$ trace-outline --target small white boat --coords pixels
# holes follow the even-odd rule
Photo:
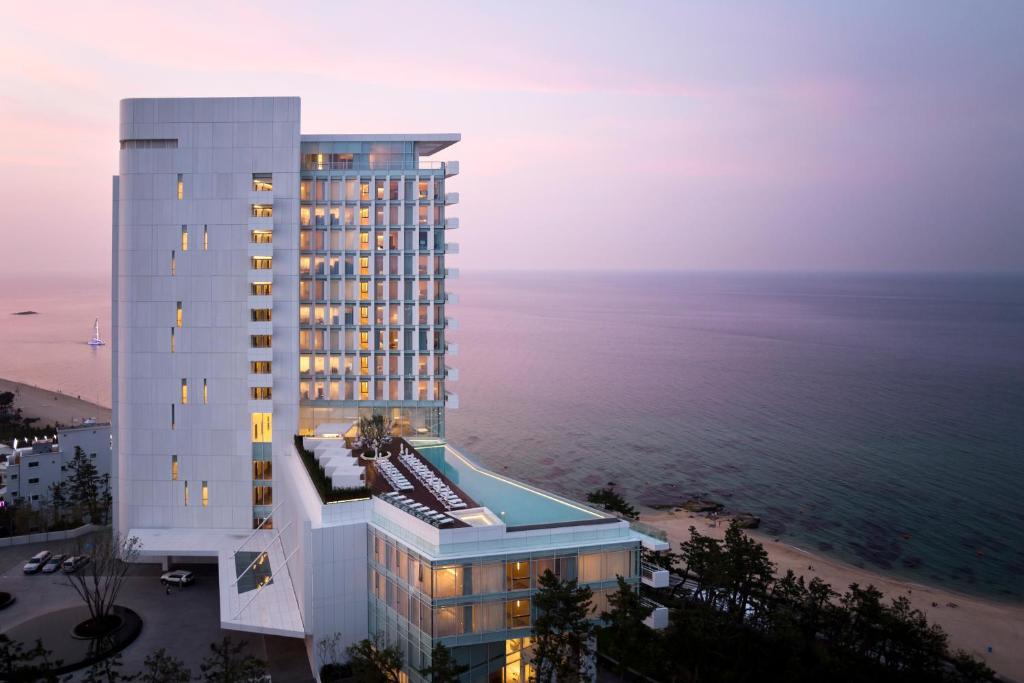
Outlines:
[[[98,316],[94,323],[94,334],[91,340],[87,341],[88,345],[95,346],[100,346],[105,345],[105,342],[101,339],[99,331],[99,327]]]

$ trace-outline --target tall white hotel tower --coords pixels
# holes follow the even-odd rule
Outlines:
[[[445,409],[458,406],[446,383],[456,378],[445,362],[456,350],[446,337],[455,323],[446,317],[448,257],[458,250],[447,238],[459,221],[447,211],[459,198],[445,186],[458,172],[458,162],[432,161],[433,155],[460,140],[457,134],[399,135],[301,135],[299,97],[131,100],[120,102],[120,170],[113,183],[113,428],[116,530],[142,540],[142,561],[218,563],[222,627],[302,638],[317,672],[317,642],[340,633],[342,646],[372,635],[400,646],[412,681],[437,642],[445,643],[471,668],[464,680],[522,680],[530,674],[532,605],[537,576],[546,569],[591,585],[600,604],[620,574],[632,583],[668,580],[656,571],[641,572],[639,547],[666,548],[614,516],[488,471],[445,442]],[[396,438],[386,460],[371,462],[352,450],[358,417],[380,414],[393,419]]]

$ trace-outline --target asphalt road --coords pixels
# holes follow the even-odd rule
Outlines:
[[[246,644],[246,651],[266,661],[269,652],[275,659],[271,662],[274,683],[311,680],[300,640],[274,638],[220,629],[217,569],[216,565],[176,565],[175,568],[188,568],[197,574],[196,582],[188,588],[172,589],[169,596],[159,581],[160,569],[158,564],[134,564],[117,602],[136,611],[145,623],[139,638],[122,652],[123,672],[133,672],[140,669],[146,656],[161,647],[185,662],[198,678],[200,661],[210,653],[210,644],[226,636]],[[55,543],[0,548],[0,590],[14,595],[17,602],[0,612],[0,632],[47,612],[83,604],[62,573],[23,575],[23,563],[35,553],[45,549],[55,553],[71,551]]]

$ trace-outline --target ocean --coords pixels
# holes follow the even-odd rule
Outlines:
[[[611,482],[632,502],[669,505],[697,496],[721,500],[730,510],[757,514],[771,536],[877,571],[972,594],[1012,601],[1024,600],[1024,297],[1024,275],[673,273],[536,273],[466,273],[450,287],[461,299],[448,313],[460,322],[451,336],[460,350],[448,363],[459,368],[460,409],[448,414],[448,439],[490,467],[547,488],[577,497]],[[88,348],[93,317],[100,316],[103,336],[109,336],[110,307],[107,281],[54,281],[42,277],[33,282],[5,280],[0,343],[0,376],[59,390],[109,405],[109,347]],[[38,310],[38,316],[8,315],[22,309]]]

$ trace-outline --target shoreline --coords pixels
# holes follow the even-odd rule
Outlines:
[[[11,392],[15,394],[14,407],[22,409],[22,416],[26,418],[39,418],[34,427],[56,426],[72,426],[80,423],[85,418],[92,418],[101,423],[109,423],[111,419],[111,409],[81,398],[21,382],[0,378],[0,392]]]
[[[780,575],[791,569],[798,576],[803,575],[806,580],[816,577],[828,583],[839,593],[845,592],[850,584],[873,585],[884,593],[887,600],[905,594],[914,608],[921,610],[931,623],[941,626],[948,636],[951,651],[962,649],[983,661],[1006,680],[1024,681],[1024,605],[973,596],[858,567],[827,556],[819,551],[804,549],[755,530],[748,530],[744,533],[763,545]],[[701,534],[721,539],[731,517],[728,513],[711,520],[705,513],[696,513],[677,508],[658,510],[638,505],[640,521],[666,531],[672,550],[678,550],[679,543],[689,538],[689,526],[695,527]]]
[[[934,623],[939,625],[948,633],[951,650],[963,649],[982,660],[1006,680],[1024,681],[1024,637],[1024,605],[969,595],[854,566],[841,560],[831,558],[819,551],[806,549],[774,538],[758,530],[743,530],[751,537],[763,545],[779,573],[789,570],[808,579],[817,577],[830,584],[835,591],[844,592],[851,583],[872,584],[890,598],[903,594]],[[83,399],[33,385],[0,378],[0,392],[9,391],[16,393],[15,406],[21,408],[24,417],[39,418],[38,425],[71,425],[85,418],[94,418],[100,422],[110,422],[112,409]],[[721,539],[732,516],[722,513],[715,519],[679,508],[657,509],[639,505],[640,521],[666,532],[673,551],[689,536],[689,527],[694,526],[702,534]]]

